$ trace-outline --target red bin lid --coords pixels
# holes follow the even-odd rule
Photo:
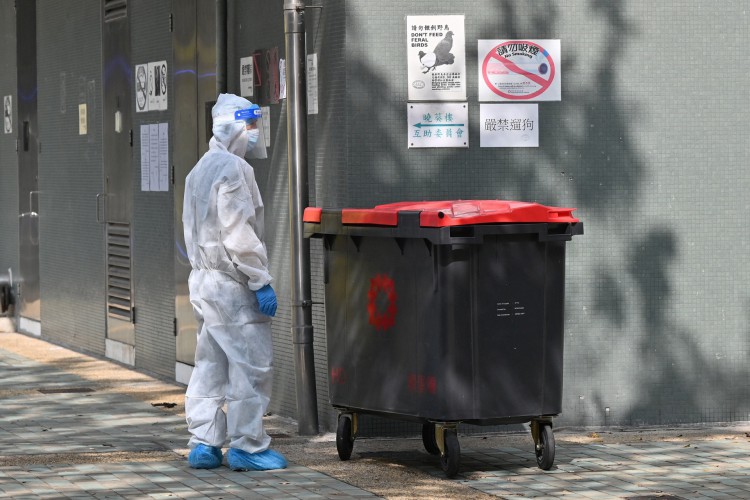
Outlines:
[[[573,208],[548,207],[540,204],[514,201],[488,200],[456,200],[448,201],[404,202],[380,205],[370,209],[342,209],[342,224],[355,225],[397,226],[399,211],[420,211],[420,227],[439,227],[482,224],[505,223],[576,223],[580,220],[572,216]]]

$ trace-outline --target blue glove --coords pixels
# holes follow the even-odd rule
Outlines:
[[[277,308],[277,300],[276,295],[273,289],[269,284],[256,291],[256,295],[259,305],[260,311],[265,314],[272,317],[274,316]]]

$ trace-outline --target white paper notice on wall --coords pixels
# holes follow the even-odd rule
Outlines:
[[[240,58],[240,95],[244,97],[252,97],[254,89],[254,68],[252,56]]]
[[[286,65],[284,59],[279,59],[279,78],[280,86],[279,99],[286,99]]]
[[[79,111],[79,135],[87,135],[87,104],[83,103],[78,105]]]
[[[429,15],[427,16],[407,16],[406,20],[408,81],[408,100],[435,101],[443,100],[457,101],[466,99],[466,73],[464,15]]]
[[[12,95],[8,95],[3,97],[3,129],[5,134],[11,134],[13,131],[13,122],[12,99]]]
[[[307,99],[308,113],[309,115],[318,114],[318,77],[317,68],[318,70],[317,54],[309,54],[307,57]]]
[[[146,124],[142,124],[140,128],[140,138],[141,160],[141,191],[150,191],[150,148],[149,135],[150,125]]]
[[[261,107],[262,112],[262,116],[261,121],[262,130],[265,141],[265,145],[267,148],[271,146],[271,140],[270,135],[271,131],[271,127],[270,120],[271,122],[270,111],[270,107]]]
[[[408,148],[469,148],[468,119],[468,103],[449,103],[445,102],[419,103],[407,103],[408,134]]]
[[[167,110],[168,101],[167,100],[167,61],[149,62],[150,83],[149,88],[149,110]]]
[[[135,66],[135,80],[134,84],[136,112],[159,111],[168,110],[168,70],[166,61],[159,61],[140,64]]]
[[[168,123],[158,123],[159,137],[159,191],[169,191],[169,153],[168,130]]]
[[[155,124],[142,124],[140,130],[141,164],[141,191],[169,191],[169,156],[168,123],[157,123]]]
[[[135,65],[135,96],[136,112],[143,112],[148,111],[148,64]]]
[[[160,158],[159,145],[159,124],[149,124],[149,156],[150,170],[149,174],[150,180],[150,191],[159,191],[159,163]]]
[[[561,101],[561,81],[560,40],[478,40],[478,95],[480,101]]]
[[[480,147],[539,147],[538,104],[480,104]]]

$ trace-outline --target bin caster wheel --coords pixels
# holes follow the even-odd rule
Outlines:
[[[343,414],[339,416],[338,421],[336,439],[336,445],[338,454],[341,461],[346,461],[350,459],[353,450],[354,440],[352,429],[352,415],[348,414]]]
[[[539,438],[539,442],[536,446],[535,450],[538,467],[544,470],[550,470],[554,462],[555,452],[555,440],[551,425],[547,424],[548,425],[540,425]]]
[[[422,439],[425,450],[429,453],[433,455],[440,455],[440,450],[437,443],[436,439],[435,430],[435,424],[427,422],[423,424],[422,429]]]
[[[455,429],[444,429],[444,453],[440,456],[441,466],[447,478],[454,478],[458,473],[460,457],[460,446]]]

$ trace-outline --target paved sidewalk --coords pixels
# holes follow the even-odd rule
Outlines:
[[[89,380],[0,349],[0,395],[2,399],[0,424],[0,497],[5,498],[224,498],[374,498],[372,494],[305,467],[292,464],[288,469],[272,472],[234,472],[224,467],[213,470],[195,470],[188,467],[184,455],[187,434],[184,417],[165,412],[142,401],[112,391],[101,391]]]
[[[275,436],[273,445],[291,460],[288,470],[268,472],[234,472],[225,467],[209,471],[190,469],[185,461],[187,433],[182,410],[184,387],[160,381],[108,361],[88,357],[23,335],[0,333],[0,498],[337,498],[577,498],[587,499],[706,498],[750,499],[750,425],[744,423],[703,431],[692,429],[649,432],[557,431],[556,465],[549,473],[536,468],[530,436],[461,436],[461,468],[456,480],[445,480],[437,458],[424,452],[420,439],[357,439],[351,461],[339,462],[332,434],[307,439],[294,435],[294,425],[275,418],[268,421]]]

